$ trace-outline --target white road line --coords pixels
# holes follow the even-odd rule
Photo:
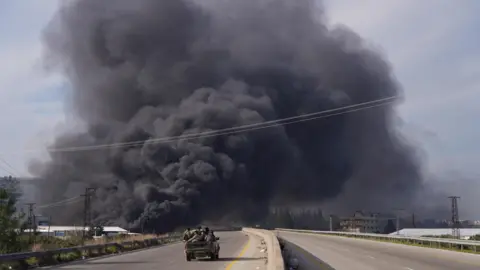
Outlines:
[[[372,259],[377,259],[375,257],[371,256],[366,256]]]
[[[409,270],[415,270],[413,268],[405,267],[404,268],[404,269]]]

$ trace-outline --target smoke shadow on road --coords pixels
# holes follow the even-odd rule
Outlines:
[[[282,252],[286,265],[291,265],[292,261],[296,259],[299,265],[298,265],[300,269],[319,270],[336,270],[334,268],[311,253],[295,244],[292,243],[281,238],[278,239],[283,247]]]
[[[92,261],[94,262],[87,262],[86,265],[114,265],[119,264],[117,265],[130,264],[156,264],[159,262],[149,261],[120,261],[102,262],[98,262]]]
[[[257,257],[259,258],[245,257],[240,258],[230,257],[220,257],[217,261],[253,261],[262,260],[265,258]]]

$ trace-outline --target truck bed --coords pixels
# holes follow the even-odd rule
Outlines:
[[[199,241],[197,242],[187,242],[185,245],[185,249],[189,251],[198,250],[202,250],[206,249],[210,250],[212,247],[212,243],[209,243],[205,241]]]

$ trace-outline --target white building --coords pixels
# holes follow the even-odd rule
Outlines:
[[[83,234],[83,230],[88,231],[89,229],[82,226],[37,226],[37,232],[43,235],[53,236],[58,237],[66,237],[74,235],[79,235]],[[120,234],[128,234],[128,231],[122,228],[114,226],[104,226],[103,229],[106,235],[110,236]]]

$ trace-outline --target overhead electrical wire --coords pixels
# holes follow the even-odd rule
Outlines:
[[[51,203],[42,205],[35,207],[38,209],[42,209],[56,207],[65,205],[75,203],[80,202],[82,198],[81,196],[76,196],[64,200]]]
[[[6,165],[6,166],[10,168],[9,171],[12,170],[13,170],[14,173],[9,172],[11,173],[9,174],[13,174],[11,175],[15,176],[15,174],[21,174],[17,172],[20,172],[14,168],[11,164],[1,157],[0,156],[0,161]]]
[[[7,169],[3,166],[0,166],[0,169],[8,174],[12,176],[16,176],[14,175],[16,174],[11,171]]]
[[[181,140],[186,140],[233,134],[251,131],[273,127],[308,121],[340,115],[387,105],[392,103],[399,97],[395,96],[391,97],[360,103],[322,111],[296,116],[257,123],[204,132],[167,137],[153,138],[146,140],[116,143],[88,146],[84,146],[60,148],[50,148],[46,150],[49,152],[68,152],[89,151],[110,148],[116,148],[136,146],[147,144],[151,144],[166,143]]]
[[[183,135],[179,136],[155,138],[141,141],[134,141],[122,143],[116,143],[81,147],[55,148],[47,149],[51,152],[70,152],[85,151],[109,148],[122,147],[127,147],[148,144],[166,143],[181,140],[204,138],[217,136],[234,134],[244,132],[252,131],[302,122],[340,115],[387,105],[392,103],[398,98],[396,96],[376,100],[338,108],[291,117],[252,124],[217,130]],[[60,201],[38,206],[37,209],[42,209],[62,206],[82,201],[80,196],[76,196]]]

